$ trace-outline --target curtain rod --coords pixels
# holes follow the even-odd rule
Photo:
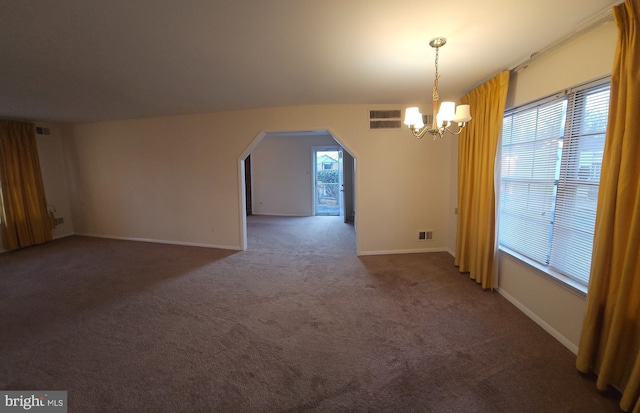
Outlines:
[[[596,14],[579,24],[575,30],[567,35],[559,39],[537,52],[532,53],[531,55],[509,67],[508,70],[515,72],[523,69],[532,61],[542,56],[554,51],[572,41],[597,28],[603,24],[608,22],[613,21],[613,6],[612,6]]]
[[[613,20],[613,7],[624,2],[624,0],[619,0],[614,4],[588,18],[578,25],[575,30],[550,44],[539,51],[532,54],[520,60],[503,70],[507,70],[513,73],[515,73],[527,67],[532,61],[561,47],[583,35],[595,29],[603,24]],[[492,78],[496,76],[496,73],[476,84],[472,87],[463,93],[463,96]],[[501,69],[498,73],[502,71]]]

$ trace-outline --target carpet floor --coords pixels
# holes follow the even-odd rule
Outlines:
[[[67,390],[70,412],[298,412],[618,412],[616,395],[597,393],[593,379],[578,374],[574,355],[498,294],[484,291],[457,270],[449,253],[434,253],[356,257],[353,227],[334,217],[248,217],[248,250],[233,251],[73,236],[0,256],[0,390]]]

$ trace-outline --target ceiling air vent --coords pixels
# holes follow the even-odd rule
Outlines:
[[[402,124],[401,120],[402,112],[401,110],[369,110],[369,130],[378,130],[401,129]]]
[[[50,130],[49,128],[41,127],[36,127],[36,134],[39,135],[50,135]]]

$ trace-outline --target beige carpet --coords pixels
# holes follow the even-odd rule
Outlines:
[[[618,412],[615,395],[599,395],[592,380],[576,373],[573,355],[498,294],[485,292],[454,267],[452,256],[442,253],[355,257],[354,228],[333,217],[280,218],[255,216],[248,219],[249,249],[242,252],[80,237],[71,237],[12,253],[0,254],[0,389],[35,389],[68,390],[69,412],[304,412]]]

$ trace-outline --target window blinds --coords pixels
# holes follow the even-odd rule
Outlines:
[[[549,263],[550,267],[584,284],[588,284],[591,260],[598,193],[608,114],[609,98],[609,85],[602,88],[590,89],[576,92],[570,96],[570,110],[567,122],[568,128],[564,140],[563,153],[558,184],[554,224]]]
[[[504,117],[502,135],[500,192],[499,199],[499,241],[501,245],[584,284],[588,283],[597,196],[608,111],[609,83],[603,86],[587,87],[528,106],[507,112]]]
[[[566,98],[508,114],[503,120],[501,170],[499,239],[501,244],[542,264],[548,264],[549,244],[555,199],[557,177],[566,108]]]

